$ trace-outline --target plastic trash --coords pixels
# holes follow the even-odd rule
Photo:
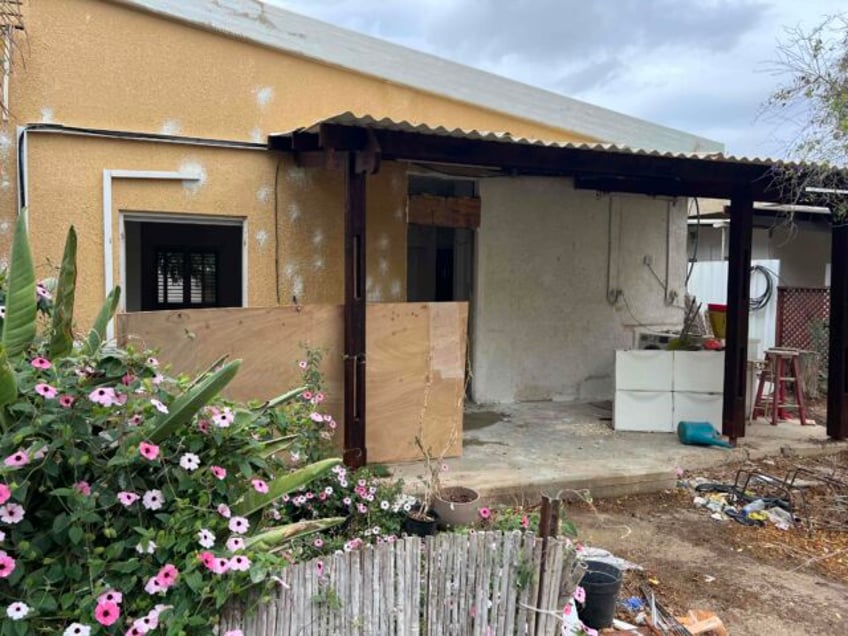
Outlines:
[[[779,507],[772,507],[765,511],[764,511],[769,521],[773,523],[779,530],[789,530],[794,524],[794,519],[791,513]]]
[[[765,501],[761,499],[757,499],[745,505],[740,511],[748,517],[751,513],[765,510],[766,506]]]
[[[709,422],[683,421],[678,423],[677,431],[679,440],[684,444],[691,445],[717,446],[727,448],[732,448],[730,443],[720,438],[719,434]]]

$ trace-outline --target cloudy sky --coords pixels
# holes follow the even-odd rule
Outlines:
[[[781,80],[772,70],[778,41],[785,38],[785,27],[816,25],[822,17],[848,9],[842,0],[267,0],[299,13],[616,110],[724,142],[731,153],[752,156],[784,156],[790,136],[773,118],[757,117],[761,106]]]

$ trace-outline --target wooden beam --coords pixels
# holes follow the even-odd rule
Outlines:
[[[832,226],[831,241],[831,257],[832,267],[831,271],[828,376],[827,433],[830,438],[839,440],[848,439],[848,225],[840,224]]]
[[[481,208],[481,202],[479,198],[471,197],[445,197],[423,194],[421,195],[409,195],[408,200],[408,222],[421,225],[432,225],[444,227],[467,228],[478,228],[480,224]]]
[[[365,285],[366,275],[365,242],[366,230],[366,174],[356,168],[359,160],[352,151],[347,157],[345,184],[345,251],[344,366],[344,461],[351,468],[361,467],[367,462],[366,439],[366,356],[366,298]]]
[[[748,323],[750,300],[750,280],[753,207],[753,199],[750,192],[740,192],[731,198],[730,211],[730,230],[728,275],[723,408],[723,422],[722,433],[730,438],[732,443],[745,435],[746,413],[745,405],[746,397]]]

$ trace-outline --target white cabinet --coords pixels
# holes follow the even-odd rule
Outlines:
[[[719,393],[723,392],[724,352],[708,351],[674,351],[673,356],[673,391],[699,392],[706,393]]]
[[[721,429],[724,362],[724,352],[696,351],[633,350],[616,352],[614,421],[615,430],[630,431],[671,432],[676,431],[678,421],[709,421],[715,428]]]
[[[676,430],[679,421],[706,421],[713,425],[717,430],[721,430],[722,422],[723,393],[710,393],[675,391],[673,395],[673,430]]]
[[[672,352],[659,350],[630,350],[630,351],[616,351],[615,380],[615,390],[636,391],[672,391],[673,356]]]
[[[671,391],[630,391],[622,390],[616,392],[614,408],[614,426],[615,430],[653,432],[670,432],[674,431],[672,417],[673,412],[672,395]]]

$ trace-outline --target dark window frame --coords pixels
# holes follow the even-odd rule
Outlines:
[[[156,268],[155,275],[150,279],[154,287],[153,294],[156,310],[220,307],[219,300],[221,296],[220,255],[218,250],[199,248],[188,246],[156,246],[154,260]],[[180,302],[170,302],[168,296],[169,287],[166,283],[164,290],[164,301],[159,301],[160,283],[160,277],[159,264],[162,257],[166,258],[178,254],[182,256],[182,293]],[[214,264],[214,299],[206,300],[205,280],[201,279],[200,286],[201,302],[192,302],[192,258],[199,255],[203,259],[212,256]]]

